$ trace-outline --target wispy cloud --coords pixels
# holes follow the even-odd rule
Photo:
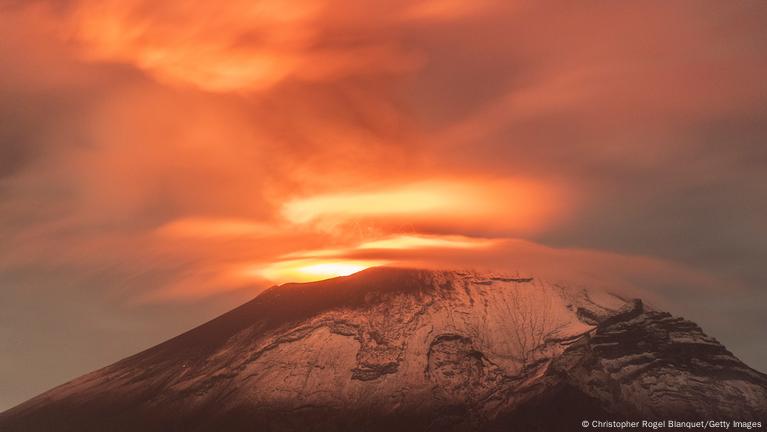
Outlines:
[[[430,266],[502,267],[619,286],[646,286],[678,310],[698,312],[743,351],[764,364],[765,353],[757,353],[733,327],[707,312],[724,304],[745,320],[764,320],[748,306],[767,281],[762,270],[767,244],[767,168],[767,105],[766,8],[762,3],[713,1],[648,3],[562,2],[551,3],[442,0],[347,1],[334,0],[191,2],[130,0],[0,1],[0,276],[6,277],[0,316],[35,287],[72,292],[71,316],[86,318],[85,303],[109,310],[193,308],[207,317],[263,288],[289,277],[321,277],[379,263]],[[699,289],[692,309],[688,289]]]

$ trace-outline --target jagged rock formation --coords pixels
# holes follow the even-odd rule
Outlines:
[[[577,430],[583,418],[697,419],[767,420],[767,376],[747,367],[693,323],[647,307],[640,300],[627,300],[603,293],[546,284],[534,279],[472,273],[376,268],[348,277],[307,284],[290,284],[271,288],[250,302],[206,324],[148,350],[58,387],[0,415],[0,431],[143,431],[338,430]]]

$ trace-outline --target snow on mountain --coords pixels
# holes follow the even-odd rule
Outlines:
[[[0,431],[45,431],[392,430],[563,430],[578,429],[582,419],[706,419],[767,420],[767,377],[745,365],[693,323],[647,307],[640,300],[626,299],[604,292],[547,284],[534,278],[466,272],[374,268],[346,277],[305,284],[288,284],[269,289],[251,301],[199,327],[155,347],[56,388],[0,415]]]

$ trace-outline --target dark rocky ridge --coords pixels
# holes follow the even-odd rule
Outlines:
[[[308,284],[288,284],[268,290],[249,303],[165,343],[58,387],[0,415],[0,431],[86,431],[395,430],[579,430],[583,418],[625,419],[708,419],[767,420],[767,377],[745,365],[693,323],[647,307],[640,301],[545,284],[533,279],[468,273],[394,269],[371,269],[349,277]]]

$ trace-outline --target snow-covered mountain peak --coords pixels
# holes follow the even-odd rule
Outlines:
[[[306,284],[287,284],[270,288],[251,301],[199,327],[155,347],[65,384],[0,415],[1,430],[47,430],[46,425],[56,424],[56,430],[185,430],[250,430],[255,423],[263,430],[484,430],[537,427],[541,430],[570,430],[584,418],[600,416],[647,418],[714,416],[729,418],[767,418],[767,377],[747,367],[693,323],[646,307],[641,300],[624,298],[598,290],[547,283],[528,275],[388,268],[371,268],[354,275]]]

